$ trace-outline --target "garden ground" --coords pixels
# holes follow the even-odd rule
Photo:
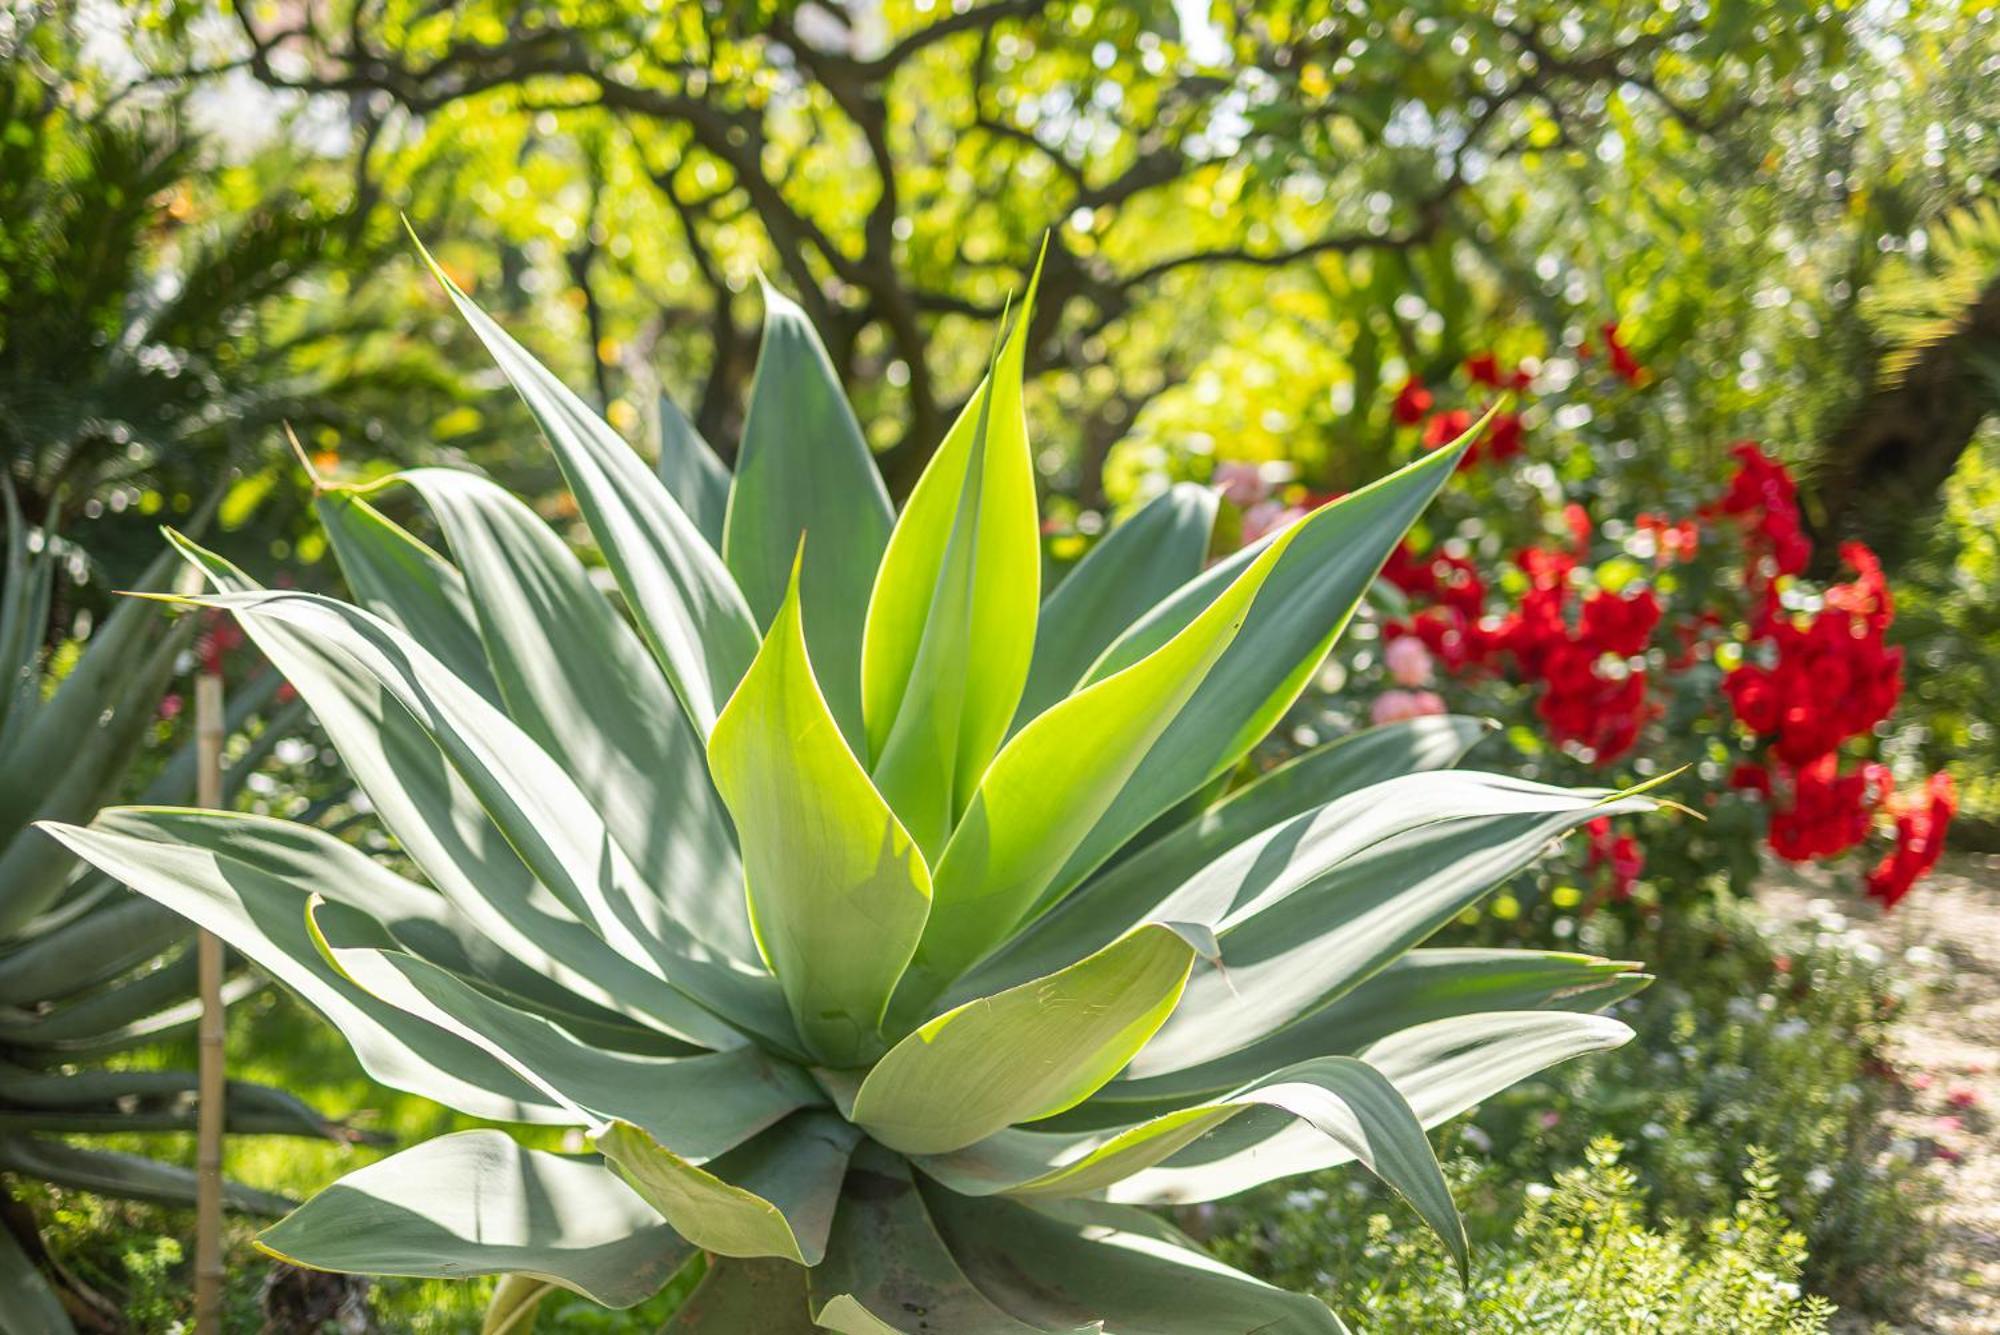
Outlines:
[[[1942,1335],[1987,1335],[2000,1329],[2000,1135],[1996,1135],[1996,1113],[2000,1110],[2000,935],[2000,855],[1949,856],[1921,889],[1888,916],[1838,900],[1853,919],[1852,926],[1890,954],[1921,946],[1942,955],[1950,983],[1930,991],[1893,1030],[1893,1058],[1910,1086],[1907,1105],[1895,1115],[1895,1129],[1912,1142],[1933,1142],[1960,1160],[1948,1178],[1937,1245],[1907,1322],[1888,1329]],[[1806,917],[1820,886],[1807,875],[1785,875],[1768,880],[1759,897],[1779,917]],[[1848,1328],[1870,1329],[1864,1320]]]

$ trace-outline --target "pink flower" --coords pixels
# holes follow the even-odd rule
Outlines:
[[[1257,464],[1237,461],[1226,461],[1216,465],[1211,478],[1212,485],[1217,487],[1225,499],[1240,508],[1247,510],[1267,497],[1269,489]]]
[[[1265,500],[1251,507],[1244,515],[1242,530],[1242,542],[1247,545],[1283,528],[1307,513],[1301,507],[1284,505],[1274,500]]]
[[[1391,640],[1384,649],[1384,664],[1391,677],[1399,686],[1416,687],[1428,685],[1433,680],[1433,659],[1424,641],[1413,635],[1401,635]]]
[[[1371,707],[1371,720],[1377,726],[1423,716],[1445,713],[1445,703],[1435,692],[1391,689],[1377,696]]]
[[[1953,1086],[1946,1096],[1946,1102],[1951,1107],[1964,1110],[1976,1107],[1980,1101],[1977,1093],[1968,1086]]]

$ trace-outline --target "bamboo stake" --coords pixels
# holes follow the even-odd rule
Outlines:
[[[226,1072],[224,1047],[223,950],[220,940],[205,930],[197,935],[198,981],[200,1000],[197,1129],[197,1173],[195,1275],[195,1335],[222,1335],[222,1156],[225,1125]],[[214,810],[222,805],[222,755],[225,736],[222,677],[204,670],[195,679],[198,805]]]

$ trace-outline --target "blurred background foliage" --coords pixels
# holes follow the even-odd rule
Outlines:
[[[1991,201],[2000,25],[1987,5],[1960,3],[1228,5],[1200,0],[709,0],[701,4],[425,3],[420,0],[50,0],[7,7],[6,208],[0,421],[23,493],[63,489],[77,508],[186,506],[221,462],[249,469],[225,527],[271,490],[255,539],[316,561],[273,425],[287,418],[322,465],[365,474],[417,454],[477,463],[532,495],[553,481],[509,398],[445,375],[461,338],[415,265],[399,217],[433,242],[457,277],[642,443],[666,391],[727,455],[754,361],[760,272],[802,301],[821,328],[895,488],[907,487],[979,372],[991,323],[1045,243],[1031,407],[1047,486],[1085,539],[1116,508],[1231,459],[1285,461],[1313,491],[1344,491],[1409,451],[1390,418],[1394,389],[1412,374],[1435,384],[1474,351],[1539,365],[1538,395],[1522,414],[1533,459],[1591,482],[1607,501],[1658,497],[1719,471],[1729,441],[1757,437],[1801,471],[1815,537],[1866,536],[1893,564],[1923,554],[1944,485],[2000,397],[2000,219]],[[1613,404],[1563,400],[1601,326],[1613,322],[1650,379]]]
[[[1794,468],[1817,552],[1864,537],[1888,563],[1910,667],[1900,746],[1923,768],[1951,767],[1964,800],[1954,843],[2000,842],[2000,203],[2000,14],[1976,0],[1769,0],[1758,4],[1264,0],[0,0],[0,441],[29,522],[63,534],[73,577],[50,647],[158,552],[157,528],[220,495],[213,545],[306,585],[334,579],[284,423],[315,471],[355,480],[421,461],[485,468],[562,521],[567,502],[525,416],[422,273],[404,228],[645,452],[667,395],[729,456],[757,355],[760,275],[802,302],[820,329],[895,490],[906,490],[983,368],[996,319],[1046,246],[1028,400],[1055,566],[1165,486],[1248,461],[1300,496],[1344,492],[1424,448],[1393,403],[1412,376],[1431,386],[1439,412],[1484,402],[1461,368],[1478,353],[1534,369],[1518,458],[1455,482],[1456,535],[1495,554],[1564,497],[1602,517],[1689,513],[1715,495],[1733,441],[1752,437]],[[1589,1325],[1617,1291],[1712,1287],[1725,1311],[1751,1273],[1836,1290],[1886,1228],[1922,1236],[1901,1169],[1838,1183],[1833,1210],[1784,1150],[1802,1108],[1836,1175],[1877,1161],[1853,1005],[1887,985],[1828,967],[1841,985],[1812,1013],[1756,1100],[1716,1088],[1708,1057],[1738,1069],[1763,1033],[1680,1035],[1690,1019],[1768,987],[1721,971],[1655,997],[1628,1065],[1561,1084],[1566,1116],[1501,1167],[1467,1168],[1499,1251],[1471,1297],[1499,1329],[1522,1303]],[[1419,1327],[1448,1318],[1432,1285],[1381,1287],[1323,1257],[1413,1258],[1424,1244],[1311,1202],[1242,1234],[1275,1274],[1305,1255],[1334,1297]],[[68,1197],[43,1203],[65,1262],[170,1315],[180,1301],[173,1221]],[[412,1134],[436,1111],[364,1085],[283,998],[237,1017],[248,1074],[303,1089],[328,1110],[381,1109],[381,1129]],[[1591,1292],[1566,1293],[1546,1245],[1514,1236],[1524,1178],[1556,1184],[1552,1215],[1639,1260]],[[364,1147],[281,1151],[246,1141],[231,1151],[246,1180],[303,1192]],[[394,1328],[456,1329],[470,1299],[393,1287],[377,1313]],[[1689,970],[1709,954],[1771,971],[1737,925],[1686,935]],[[257,800],[291,812],[330,787],[324,767],[264,780]],[[1668,1216],[1724,1217],[1740,1201],[1751,1231],[1718,1239]],[[1586,1136],[1602,1128],[1645,1181],[1627,1190]],[[1641,372],[1606,374],[1607,324]],[[1779,1304],[1768,1329],[1813,1329],[1817,1314]],[[1563,1176],[1589,1152],[1603,1159],[1594,1189]],[[1766,1212],[1807,1223],[1808,1260]],[[596,1328],[580,1304],[556,1328]]]

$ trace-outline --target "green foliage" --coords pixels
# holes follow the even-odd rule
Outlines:
[[[1519,1213],[1510,1228],[1483,1246],[1468,1287],[1459,1291],[1412,1281],[1437,1262],[1437,1242],[1378,1211],[1366,1192],[1315,1190],[1292,1193],[1289,1205],[1262,1199],[1274,1209],[1265,1222],[1247,1223],[1217,1246],[1220,1255],[1280,1282],[1318,1289],[1357,1328],[1389,1335],[1451,1329],[1474,1335],[1521,1335],[1533,1331],[1667,1331],[1740,1335],[1820,1335],[1834,1312],[1827,1300],[1799,1293],[1806,1245],[1776,1206],[1776,1180],[1754,1148],[1732,1204],[1697,1226],[1671,1219],[1654,1225],[1641,1175],[1621,1161],[1621,1144],[1606,1136],[1589,1144],[1585,1163],[1558,1173],[1551,1184],[1520,1189],[1488,1168],[1460,1159],[1453,1164],[1461,1193]]]
[[[1899,1095],[1886,1059],[1887,1026],[1906,1008],[1916,983],[1908,969],[1843,936],[1838,918],[1775,929],[1741,906],[1692,913],[1666,931],[1642,939],[1669,980],[1623,1006],[1621,1013],[1642,1039],[1600,1065],[1552,1073],[1545,1107],[1501,1100],[1483,1112],[1478,1123],[1518,1171],[1544,1173],[1577,1162],[1590,1138],[1602,1130],[1627,1144],[1626,1161],[1648,1182],[1655,1212],[1689,1220],[1714,1218],[1727,1204],[1729,1185],[1750,1170],[1749,1146],[1765,1146],[1763,1165],[1772,1176],[1774,1201],[1807,1239],[1811,1257],[1805,1272],[1812,1289],[1871,1313],[1892,1314],[1927,1255],[1939,1185],[1933,1169],[1886,1135],[1883,1122]]]
[[[2000,691],[2000,600],[1994,593],[2000,586],[2000,429],[1989,427],[1966,453],[1946,490],[1942,513],[1902,572],[1896,589],[1903,636],[1913,660],[1908,687],[1922,725],[1906,742],[1928,765],[1950,765],[1959,781],[1963,805],[1952,839],[1962,847],[2000,848],[2000,734],[1988,705]]]
[[[1589,1012],[1640,982],[1625,964],[1576,956],[1412,951],[1550,841],[1597,815],[1652,809],[1650,799],[1447,771],[1463,747],[1462,720],[1422,721],[1331,748],[1382,770],[1329,801],[1293,768],[1232,788],[1227,779],[1303,690],[1388,554],[1457,462],[1462,440],[1196,575],[1152,608],[1108,605],[1102,652],[1043,712],[1010,729],[1031,668],[1032,641],[1012,614],[1036,528],[1020,408],[1026,302],[956,440],[936,455],[886,542],[819,541],[806,525],[882,494],[866,467],[826,473],[785,461],[846,438],[811,325],[797,318],[758,377],[752,427],[785,404],[815,423],[761,440],[759,472],[733,476],[719,550],[622,440],[438,272],[539,422],[633,618],[619,617],[576,557],[521,503],[476,475],[420,470],[327,495],[321,508],[360,605],[264,589],[225,559],[171,535],[216,593],[188,602],[228,611],[312,707],[372,806],[428,887],[309,824],[232,813],[131,806],[47,829],[72,851],[238,947],[334,1021],[371,1075],[471,1115],[530,1128],[525,1141],[485,1128],[433,1138],[345,1176],[260,1236],[263,1249],[321,1270],[426,1277],[500,1276],[495,1319],[558,1287],[620,1310],[644,1303],[706,1251],[711,1263],[673,1328],[1012,1331],[1026,1323],[1199,1330],[1246,1319],[1297,1332],[1340,1329],[1323,1306],[1214,1265],[1140,1204],[1217,1198],[1293,1172],[1358,1161],[1407,1200],[1466,1266],[1459,1218],[1424,1131],[1538,1069],[1624,1041],[1625,1026]],[[792,551],[791,577],[768,610],[746,596],[729,558],[736,534],[761,556]],[[420,496],[444,531],[455,565],[372,507],[400,484]],[[1103,868],[1156,838],[1189,860],[1185,877],[1111,881]],[[536,1126],[572,1127],[602,1158],[542,1149]],[[851,591],[856,560],[873,588],[865,621]]]
[[[82,1190],[152,1201],[191,1201],[195,1175],[176,1164],[66,1137],[173,1132],[194,1126],[196,1077],[192,1070],[123,1070],[119,1055],[193,1029],[198,1016],[195,952],[186,922],[125,891],[31,827],[34,821],[83,820],[122,797],[184,802],[195,790],[195,740],[162,711],[162,698],[187,657],[195,623],[172,625],[148,602],[128,598],[101,624],[67,617],[75,571],[89,570],[82,555],[23,519],[10,481],[3,481],[7,513],[7,580],[0,602],[0,656],[6,680],[0,702],[0,1082],[0,1166],[19,1182],[47,1181]],[[243,735],[229,797],[298,723],[299,707],[272,708],[277,678],[243,680],[225,729]],[[348,1133],[281,1089],[239,1081],[228,1088],[228,1118],[236,1132],[342,1137]],[[231,1183],[226,1197],[231,1208],[274,1215],[288,1206],[286,1199]],[[23,1304],[46,1290],[30,1267],[9,1280]],[[236,966],[224,993],[241,999],[259,984]],[[160,588],[171,568],[158,560],[139,586]],[[135,1282],[159,1271],[154,1257],[135,1260]]]
[[[1643,947],[1669,978],[1614,1008],[1638,1035],[1636,1042],[1591,1064],[1563,1067],[1486,1102],[1452,1133],[1454,1181],[1473,1242],[1475,1282],[1463,1309],[1451,1294],[1403,1282],[1381,1264],[1436,1251],[1405,1225],[1378,1218],[1384,1197],[1364,1184],[1317,1177],[1289,1190],[1274,1186],[1221,1207],[1222,1255],[1282,1283],[1316,1274],[1338,1310],[1370,1330],[1424,1329],[1419,1317],[1473,1320],[1473,1330],[1509,1330],[1517,1299],[1588,1329],[1621,1329],[1599,1307],[1627,1291],[1656,1302],[1683,1288],[1699,1300],[1685,1328],[1706,1329],[1733,1311],[1711,1285],[1738,1265],[1863,1313],[1893,1318],[1930,1253],[1941,1187],[1936,1168],[1885,1129],[1900,1094],[1884,1058],[1887,1025],[1912,999],[1909,972],[1843,932],[1837,917],[1777,928],[1746,907],[1687,914],[1642,942],[1618,939],[1610,921],[1598,919],[1589,944],[1610,951]],[[1623,1282],[1590,1273],[1595,1252],[1548,1230],[1556,1206],[1539,1187],[1522,1196],[1519,1184],[1552,1181],[1571,1204],[1608,1192],[1618,1207],[1606,1254],[1652,1255],[1689,1269],[1660,1287],[1642,1273]],[[1601,1136],[1619,1144],[1615,1172],[1600,1157]]]

